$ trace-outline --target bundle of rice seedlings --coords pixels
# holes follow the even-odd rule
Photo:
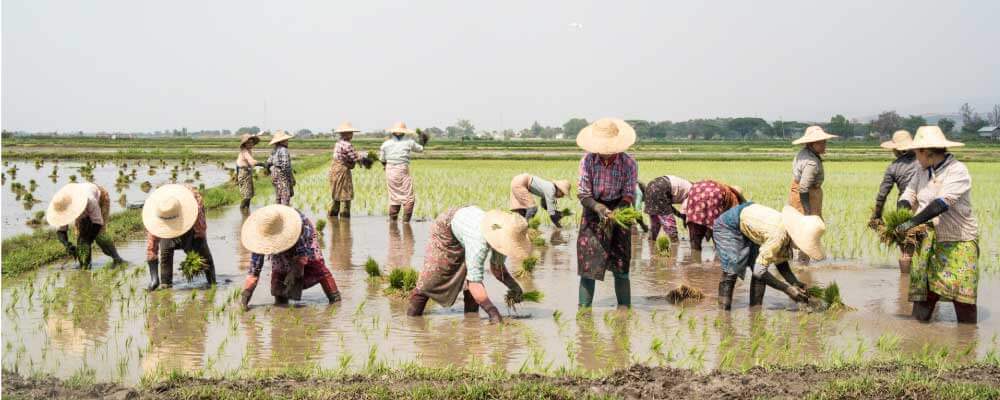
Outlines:
[[[926,227],[922,225],[909,230],[906,234],[901,235],[896,232],[896,228],[913,217],[913,212],[909,209],[897,209],[883,214],[882,223],[875,228],[879,236],[879,240],[883,243],[890,246],[909,244],[910,245],[916,245],[918,237],[926,231]]]
[[[515,274],[517,278],[522,278],[529,275],[533,273],[538,262],[538,258],[534,256],[530,256],[522,260],[521,267]]]
[[[605,221],[606,229],[610,229],[612,222],[624,228],[629,228],[637,223],[637,221],[642,220],[642,213],[633,207],[624,207],[612,211],[611,217]]]
[[[681,284],[668,292],[667,297],[668,301],[675,304],[688,300],[700,301],[704,298],[704,294],[700,289],[683,284]]]
[[[819,285],[807,288],[806,293],[811,300],[809,304],[818,303],[819,309],[836,311],[845,310],[845,311],[854,310],[853,308],[843,303],[838,286],[836,282],[831,282],[828,286],[823,286]]]
[[[568,208],[570,207],[566,207],[562,209],[561,208],[560,212],[563,217],[573,215],[572,209]]]
[[[391,289],[404,293],[408,293],[414,289],[418,278],[418,273],[414,269],[407,267],[400,268],[396,268],[391,271],[388,278]]]
[[[532,229],[537,231],[542,221],[540,215],[541,214],[537,214],[527,221],[529,229]]]
[[[69,178],[70,182],[72,183],[76,183],[78,178],[77,177],[76,175],[71,175]]]
[[[378,263],[374,258],[368,257],[364,265],[364,268],[370,279],[371,278],[377,278],[381,276],[381,272],[380,267]]]
[[[327,220],[323,219],[318,219],[315,225],[315,227],[317,231],[321,236],[323,232],[324,231],[327,224]]]
[[[530,228],[529,226],[528,233],[528,237],[531,242],[533,246],[545,246],[546,243],[544,238],[541,235],[540,231],[535,228]]]
[[[45,222],[44,218],[45,214],[45,210],[40,210],[35,212],[34,216],[30,219],[25,222],[29,226],[40,226]]]
[[[196,275],[205,271],[207,264],[204,258],[196,252],[192,251],[188,251],[184,260],[180,264],[181,271],[187,281],[191,281],[194,277]]]
[[[152,186],[150,182],[149,181],[145,181],[140,184],[140,190],[145,193],[147,193],[151,190]]]
[[[666,257],[670,255],[670,251],[671,241],[669,236],[663,235],[657,238],[656,243],[656,253],[661,256]]]
[[[517,298],[512,291],[508,290],[505,297],[505,301],[507,306],[516,314],[516,304],[519,304],[523,302],[528,302],[537,303],[543,300],[544,296],[541,292],[535,291],[523,292],[519,299]]]

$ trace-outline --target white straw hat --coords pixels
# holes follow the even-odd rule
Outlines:
[[[906,147],[900,150],[908,150],[932,148],[940,148],[959,147],[964,146],[964,143],[951,141],[946,138],[939,126],[923,126],[918,129],[912,142]]]
[[[351,133],[360,132],[360,130],[359,129],[355,129],[350,122],[345,122],[341,124],[334,130],[334,133]]]
[[[526,220],[520,215],[505,211],[491,210],[486,213],[480,227],[483,234],[491,248],[506,256],[519,259],[527,258],[531,254],[532,245],[528,237],[528,226]]]
[[[257,210],[248,217],[241,228],[241,242],[249,251],[260,254],[273,254],[282,252],[292,247],[300,237],[302,228],[302,220],[298,211],[291,207],[284,205],[276,204],[263,207]]]
[[[569,196],[570,192],[571,185],[568,180],[554,180],[553,183],[560,192],[565,196]]]
[[[86,188],[80,183],[69,183],[56,192],[51,201],[45,214],[46,219],[49,224],[54,227],[60,227],[68,225],[76,220],[83,213],[86,208],[88,200],[88,194]]]
[[[396,133],[411,134],[415,133],[415,131],[408,129],[405,123],[401,122],[397,122],[390,128],[389,132],[392,133]]]
[[[812,259],[818,261],[824,259],[825,255],[822,246],[821,239],[826,229],[825,222],[818,216],[812,215],[806,216],[793,207],[786,205],[782,211],[782,224],[788,234],[795,245]]]
[[[191,189],[179,184],[167,184],[158,188],[149,195],[142,208],[142,220],[147,231],[158,238],[171,239],[182,235],[191,229],[196,222],[199,210],[198,204]]]
[[[593,153],[606,155],[620,153],[628,149],[636,141],[636,134],[633,128],[623,120],[611,118],[603,118],[594,122],[581,130],[578,134],[576,140],[578,146],[588,152]]]
[[[911,144],[912,140],[910,132],[903,130],[897,130],[893,135],[891,140],[881,143],[880,146],[881,148],[893,150],[902,150]]]
[[[804,144],[823,141],[831,139],[838,138],[839,136],[830,134],[824,131],[822,127],[818,126],[809,126],[806,130],[804,135],[800,138],[792,142],[792,143],[796,145],[800,144]]]
[[[278,130],[273,134],[272,138],[269,143],[269,145],[273,145],[280,142],[288,140],[294,136],[286,131],[282,130]]]

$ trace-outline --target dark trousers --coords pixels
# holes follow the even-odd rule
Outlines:
[[[705,238],[711,239],[711,231],[708,227],[699,224],[689,223],[687,227],[690,239],[690,249],[697,251],[702,251],[702,243]]]
[[[205,275],[207,280],[211,285],[216,283],[214,263],[206,238],[196,238],[192,229],[182,236],[171,239],[160,239],[159,246],[159,264],[161,279],[161,283],[167,285],[172,285],[173,269],[173,255],[175,250],[190,251],[196,252],[205,260],[206,264]]]
[[[929,291],[926,301],[920,301],[914,302],[912,314],[914,318],[920,321],[926,322],[930,320],[937,304],[941,298],[936,293]],[[969,323],[973,324],[977,323],[977,308],[976,304],[970,304],[955,301],[953,302],[958,323]]]
[[[91,267],[92,257],[92,244],[96,242],[98,246],[104,254],[112,258],[117,262],[119,257],[112,240],[108,237],[106,233],[101,231],[102,225],[94,224],[90,222],[89,218],[84,218],[79,224],[79,230],[77,240],[77,246],[79,254],[77,255],[81,268],[88,269]]]

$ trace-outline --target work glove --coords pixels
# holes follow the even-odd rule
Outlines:
[[[562,228],[562,226],[559,221],[563,218],[562,213],[559,211],[554,211],[550,216],[553,223],[557,228]]]
[[[430,137],[430,135],[425,132],[418,129],[417,131],[418,139],[419,142],[421,146],[425,146],[429,141]]]
[[[517,282],[512,282],[512,284],[508,287],[509,295],[513,298],[515,303],[519,303],[519,302],[523,301],[523,290]]]
[[[913,228],[916,224],[913,223],[912,219],[898,225],[895,230],[895,233],[900,236],[905,236],[907,231],[908,231]]]
[[[598,214],[602,221],[604,221],[611,217],[612,212],[609,208],[604,205],[600,203],[596,203],[592,209]]]

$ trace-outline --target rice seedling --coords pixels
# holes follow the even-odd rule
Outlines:
[[[704,298],[703,292],[699,289],[682,283],[682,284],[669,291],[667,295],[668,301],[675,304],[683,302],[687,300],[699,301]]]
[[[523,278],[529,276],[533,273],[538,262],[538,258],[534,256],[530,256],[522,260],[521,267],[515,274],[517,278]]]
[[[410,293],[415,287],[419,276],[416,270],[408,267],[401,267],[399,268],[394,268],[388,276],[389,286],[385,291],[387,295],[400,296],[404,296]]]
[[[527,221],[529,229],[531,229],[537,231],[542,221],[540,214],[537,214]]]
[[[204,272],[207,266],[206,260],[199,254],[193,251],[188,251],[184,260],[180,264],[181,271],[187,281],[192,281],[195,275]]]
[[[369,256],[364,264],[364,268],[369,278],[378,278],[382,276],[381,272],[380,267],[378,263],[374,258]]]
[[[150,193],[148,192],[152,189],[152,185],[149,181],[145,181],[140,184],[140,190],[144,193]]]
[[[512,291],[508,290],[505,296],[505,302],[509,309],[514,313],[516,313],[516,305],[525,302],[529,302],[536,303],[541,302],[545,295],[538,291],[533,291],[523,292],[519,297]]]
[[[810,287],[806,289],[806,293],[810,298],[810,306],[818,310],[845,311],[855,310],[843,303],[840,293],[839,287],[835,281],[824,287],[820,285]]]
[[[626,207],[617,209],[612,212],[612,218],[609,219],[623,228],[628,228],[636,224],[642,217],[642,213],[633,207]]]
[[[324,235],[325,231],[325,228],[327,224],[327,220],[321,218],[316,221],[315,226],[316,232],[320,239],[322,239]]]
[[[656,254],[662,257],[666,257],[670,255],[670,251],[671,241],[668,235],[662,235],[657,238],[656,243]]]
[[[906,244],[911,245],[916,245],[918,240],[926,231],[926,226],[922,225],[909,230],[904,234],[900,234],[895,230],[898,226],[911,219],[914,215],[912,211],[904,208],[905,209],[897,209],[883,214],[882,223],[872,227],[878,233],[880,242],[888,246],[897,246]]]
[[[37,189],[38,185],[37,182],[33,179],[32,178],[29,182],[28,190],[29,192],[33,192]]]
[[[72,183],[76,183],[78,179],[76,175],[70,175],[69,177],[69,181]]]
[[[35,212],[34,216],[30,219],[25,222],[29,226],[42,226],[45,222],[45,210],[40,210]]]

